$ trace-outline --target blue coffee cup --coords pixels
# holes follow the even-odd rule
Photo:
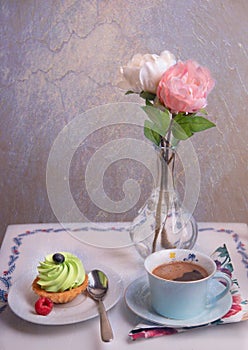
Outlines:
[[[193,250],[181,249],[167,249],[153,253],[146,258],[144,265],[148,275],[151,298],[151,305],[156,312],[164,317],[176,319],[188,319],[198,316],[208,308],[214,307],[217,301],[224,297],[230,290],[232,282],[229,276],[217,270],[215,262],[208,256],[202,253]],[[207,272],[207,276],[197,280],[189,281],[177,281],[159,277],[153,273],[155,268],[163,264],[168,264],[176,261],[183,262],[191,262],[202,267]],[[212,287],[214,279],[224,283],[221,291]]]

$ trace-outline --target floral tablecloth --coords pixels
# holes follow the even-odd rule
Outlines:
[[[39,224],[10,225],[5,235],[0,252],[0,349],[5,350],[17,348],[26,348],[33,347],[37,350],[43,350],[49,348],[78,348],[82,346],[82,342],[88,350],[100,350],[111,349],[126,350],[129,346],[134,350],[148,350],[153,346],[159,349],[164,347],[188,350],[208,350],[212,348],[221,348],[225,339],[225,350],[232,350],[236,348],[240,350],[247,349],[248,344],[247,319],[248,275],[248,233],[246,224],[232,223],[199,223],[199,234],[195,249],[211,255],[215,250],[215,257],[218,267],[226,270],[232,274],[233,284],[232,294],[233,298],[233,305],[225,317],[207,326],[190,329],[172,330],[155,326],[156,333],[153,328],[144,332],[136,331],[136,337],[153,337],[144,341],[134,341],[131,333],[138,325],[144,327],[145,321],[128,309],[124,299],[125,288],[144,273],[143,259],[139,255],[134,247],[105,249],[93,247],[82,242],[77,235],[83,232],[92,234],[102,232],[102,237],[104,241],[108,235],[112,239],[111,234],[118,235],[124,234],[125,230],[121,224],[113,223],[102,225],[84,224],[71,234],[58,224]],[[14,314],[8,306],[8,293],[14,282],[29,268],[35,275],[37,261],[47,253],[58,249],[71,251],[83,256],[86,267],[89,261],[97,263],[101,263],[115,271],[121,276],[124,288],[119,302],[108,312],[114,333],[114,340],[109,344],[102,343],[99,334],[99,321],[98,317],[82,322],[60,326],[45,326],[25,321]],[[173,337],[153,336],[158,335],[175,333]]]

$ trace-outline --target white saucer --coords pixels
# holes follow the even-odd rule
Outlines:
[[[158,314],[152,309],[150,299],[150,293],[148,281],[146,274],[130,284],[127,288],[125,292],[125,300],[128,307],[136,314],[142,318],[149,321],[162,325],[179,328],[186,327],[191,327],[203,325],[207,324],[211,322],[215,321],[225,315],[229,310],[232,304],[232,298],[231,293],[229,293],[216,303],[214,307],[206,309],[201,314],[196,317],[190,319],[184,320],[179,320],[167,318],[162,316]],[[210,288],[217,294],[224,288],[222,284],[215,280],[213,280],[213,284]]]
[[[38,315],[35,311],[34,305],[38,297],[33,291],[31,285],[34,278],[32,273],[27,273],[25,277],[18,278],[11,287],[8,296],[8,302],[9,306],[16,315],[25,320],[33,323],[45,325],[60,325],[71,324],[91,319],[99,315],[97,303],[83,293],[70,302],[65,304],[56,304],[49,315],[45,316]],[[109,291],[104,299],[104,303],[106,310],[111,309],[119,300],[122,295],[123,289],[123,284],[120,276],[112,270],[105,267],[100,268],[107,274],[109,281]]]

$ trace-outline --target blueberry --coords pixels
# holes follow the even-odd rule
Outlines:
[[[64,255],[63,255],[60,253],[55,253],[52,258],[53,258],[54,262],[57,263],[63,263],[65,259]]]

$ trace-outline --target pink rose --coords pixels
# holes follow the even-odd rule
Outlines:
[[[205,107],[207,104],[207,97],[209,93],[213,88],[215,84],[208,69],[200,66],[196,61],[189,60],[185,62],[180,61],[169,68],[163,75],[159,83],[157,90],[157,95],[161,103],[165,105],[173,113],[183,112],[194,113]]]

